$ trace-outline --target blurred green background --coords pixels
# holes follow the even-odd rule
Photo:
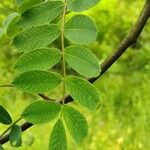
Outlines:
[[[69,150],[150,150],[150,73],[150,20],[136,45],[132,46],[106,74],[95,83],[101,94],[101,105],[96,112],[92,113],[85,109],[81,108],[75,104],[73,106],[80,110],[86,117],[89,123],[89,135],[79,148],[69,137]],[[85,13],[89,15],[97,22],[100,32],[96,42],[89,46],[101,61],[107,57],[115,49],[117,45],[129,31],[136,20],[144,3],[144,0],[102,0],[99,4]],[[12,88],[0,88],[0,104],[7,108],[14,119],[17,118],[22,111],[24,107],[37,99],[37,96],[19,92]],[[23,146],[18,150],[46,150],[48,147],[49,135],[53,124],[33,127],[23,134]],[[10,48],[9,43],[6,42],[4,46],[0,50],[0,84],[10,83],[13,76],[13,69],[12,67],[14,62],[19,55],[17,52]],[[0,0],[0,25],[7,15],[15,10],[12,0]],[[54,98],[60,97],[61,92],[57,90],[53,93],[46,93]],[[4,145],[6,150],[13,150],[9,143]],[[0,125],[0,134],[7,126]]]

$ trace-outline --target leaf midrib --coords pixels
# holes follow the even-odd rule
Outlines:
[[[85,29],[79,28],[71,28],[73,29],[69,28],[65,28],[65,30],[76,31],[74,30],[79,30],[80,31],[81,30],[91,32],[96,32],[96,30]]]

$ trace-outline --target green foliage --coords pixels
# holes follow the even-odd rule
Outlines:
[[[65,130],[63,124],[63,123],[60,119],[56,122],[55,126],[54,126],[50,137],[49,150],[67,150],[67,142]]]
[[[90,77],[95,77],[99,75],[100,73],[100,68],[98,59],[93,54],[92,52],[85,48],[80,46],[70,46],[72,47],[67,47],[65,50],[65,59],[69,65],[79,73],[85,76]]]
[[[84,106],[85,107],[86,107],[90,110],[95,110],[97,106],[99,103],[99,93],[98,91],[92,84],[85,80],[74,76],[67,76],[66,78],[66,82],[67,88],[69,92],[69,93],[74,100],[78,103]]]
[[[132,150],[137,150],[141,149],[146,150],[150,150],[150,144],[149,140],[150,134],[150,100],[149,102],[150,97],[149,90],[150,82],[149,78],[150,74],[150,67],[149,63],[150,57],[149,44],[150,38],[149,34],[150,30],[148,23],[141,37],[135,45],[127,51],[123,57],[114,65],[109,72],[94,84],[101,90],[101,107],[92,114],[88,110],[73,103],[71,105],[75,106],[80,112],[86,116],[89,126],[89,134],[79,148],[69,137],[68,139],[68,149],[71,150],[113,150],[119,149]],[[111,1],[109,0],[104,0],[95,7],[84,13],[84,14],[92,16],[97,23],[100,30],[97,41],[91,44],[89,49],[93,50],[96,55],[102,59],[105,59],[112,51],[129,31],[137,17],[143,5],[144,1],[122,0],[124,1],[116,0]],[[4,88],[0,90],[0,104],[6,107],[12,113],[14,117],[17,117],[24,107],[33,101],[35,97],[31,95],[18,92],[12,88]],[[43,126],[36,126],[29,130],[23,134],[23,145],[18,149],[23,150],[36,150],[47,149],[48,145],[49,132],[52,127],[51,123]],[[0,63],[0,75],[1,83],[9,83],[8,79],[12,78],[12,65],[18,54],[17,52],[8,47],[8,42],[1,48]],[[0,22],[2,22],[7,14],[16,11],[12,5],[12,0],[3,0],[0,4]],[[45,93],[54,99],[62,97],[59,89],[52,93]],[[12,150],[9,144],[5,144],[4,149]],[[58,39],[53,46],[60,47],[60,42]],[[67,74],[74,73],[68,66]],[[5,130],[6,126],[0,125],[0,131]],[[54,69],[60,70],[60,65],[58,64]],[[36,139],[32,145],[33,134]],[[68,41],[65,45],[69,45]],[[73,15],[71,12],[70,17]]]
[[[14,79],[12,83],[14,87],[15,87],[20,90],[27,92],[36,93],[40,93],[48,91],[51,91],[56,87],[62,82],[62,78],[61,75],[60,75],[56,73],[52,73],[44,71],[38,71],[34,70],[36,71],[31,71],[25,72],[19,75]]]
[[[72,11],[78,12],[89,9],[91,7],[97,4],[100,0],[68,0],[68,9]]]
[[[71,41],[78,44],[89,44],[95,41],[97,36],[98,32],[97,26],[95,24],[88,16],[82,15],[76,15],[68,21],[65,26],[65,37]]]
[[[61,109],[61,105],[57,103],[53,102],[43,101],[38,101],[36,102],[35,102],[26,107],[21,116],[27,120],[27,121],[32,123],[35,124],[41,124],[49,122],[58,116],[59,113]]]
[[[11,44],[14,49],[22,53],[15,63],[14,68],[17,74],[12,82],[12,86],[24,92],[30,93],[41,94],[45,92],[51,92],[55,88],[62,83],[62,89],[63,93],[62,97],[62,106],[56,102],[42,101],[38,101],[31,104],[26,107],[21,115],[25,120],[33,124],[43,124],[51,121],[56,118],[57,120],[52,130],[49,145],[49,150],[67,150],[67,143],[66,132],[63,123],[63,119],[72,137],[77,144],[81,144],[88,134],[88,127],[87,122],[83,115],[76,110],[69,106],[65,105],[65,97],[67,93],[65,89],[67,88],[70,95],[75,101],[90,110],[95,110],[99,103],[99,93],[95,87],[83,78],[79,78],[75,76],[66,75],[66,62],[75,70],[80,74],[87,77],[97,77],[100,73],[99,61],[95,55],[86,48],[79,46],[80,45],[85,45],[90,44],[96,40],[98,33],[98,28],[92,19],[84,15],[74,15],[66,24],[65,18],[66,14],[71,11],[80,11],[88,9],[98,3],[98,0],[88,1],[83,1],[79,2],[78,0],[70,1],[48,0],[43,2],[43,0],[34,1],[28,0],[14,0],[19,13],[13,13],[4,21],[3,26],[8,37],[10,37]],[[10,138],[11,145],[16,147],[21,145],[21,129],[16,125],[11,129]],[[58,63],[62,57],[63,65],[62,64],[63,77],[57,73],[48,70]],[[49,48],[53,45],[55,47],[54,42],[60,35],[62,52],[58,48]],[[74,43],[79,44],[65,48],[65,38]],[[76,4],[81,3],[81,6]],[[61,16],[61,23],[59,21]],[[59,115],[60,111],[62,115]]]
[[[11,117],[6,109],[0,105],[0,123],[7,125],[11,124],[12,122],[12,121]]]
[[[21,15],[21,19],[18,23],[21,27],[26,28],[32,27],[33,26],[37,26],[49,23],[50,22],[60,15],[62,13],[63,7],[62,1],[46,1],[42,3],[34,6],[29,9],[28,9]]]
[[[35,27],[29,28],[20,33],[16,36],[14,37],[12,45],[19,51],[22,52],[26,52],[37,49],[43,48],[55,40],[60,34],[60,30],[58,25],[50,24],[51,25],[46,25]]]
[[[1,28],[0,29],[0,47],[2,45],[5,38],[5,30]]]
[[[23,71],[38,70],[43,70],[45,71],[51,68],[56,64],[58,63],[61,57],[61,55],[60,50],[59,50],[55,48],[47,49],[49,48],[42,48],[44,49],[40,49],[29,52],[24,54],[19,57],[14,66],[14,70],[15,69],[18,71],[25,72]]]
[[[42,2],[44,0],[14,0],[14,2],[17,7],[19,12],[21,13],[33,6],[37,4]]]
[[[11,38],[12,37],[17,34],[15,33],[18,33],[19,31],[18,25],[17,27],[16,25],[17,22],[20,18],[20,14],[18,13],[13,13],[11,14],[4,20],[3,25],[4,30],[5,28],[6,34],[7,36]]]
[[[4,149],[0,143],[0,150],[4,150]]]
[[[63,105],[63,117],[65,121],[65,123],[70,133],[74,140],[77,144],[81,144],[83,140],[84,140],[88,133],[88,127],[87,122],[83,115],[81,114],[76,110],[69,106],[65,105],[64,107]]]
[[[17,125],[13,125],[10,132],[9,137],[9,139],[11,146],[16,147],[18,147],[22,145],[22,140],[21,135],[22,131],[21,127]]]

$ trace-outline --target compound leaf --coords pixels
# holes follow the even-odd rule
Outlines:
[[[97,4],[100,0],[68,0],[68,9],[75,12],[78,12],[89,9],[91,7]]]
[[[54,126],[54,127],[51,134],[50,139],[49,146],[49,150],[67,150],[67,140],[65,130],[63,124],[63,122],[59,119]]]
[[[18,33],[20,29],[20,28],[17,24],[17,23],[20,18],[20,14],[19,14],[15,12],[15,13],[10,14],[4,21],[3,23],[3,27],[4,27],[6,31],[6,35],[11,38],[12,37]]]
[[[43,124],[48,122],[52,120],[57,117],[61,109],[61,105],[57,103],[53,102],[45,101],[38,101],[36,102],[35,102],[26,107],[21,116],[27,120],[27,121],[32,123],[35,124]]]
[[[99,62],[95,55],[92,52],[85,48],[80,46],[71,46],[65,49],[65,59],[69,65],[79,73],[85,76],[90,77],[95,77],[99,75],[100,73],[100,69]]]
[[[10,132],[9,137],[9,139],[11,146],[16,147],[18,147],[22,145],[22,138],[21,137],[22,131],[21,127],[17,125],[13,125]]]
[[[83,140],[84,140],[88,133],[88,127],[87,122],[83,115],[76,110],[69,106],[65,105],[63,108],[63,117],[65,121],[65,123],[70,133],[74,140],[77,144],[81,144]]]
[[[24,28],[28,28],[33,26],[37,26],[46,24],[50,22],[56,18],[62,13],[63,9],[63,5],[62,1],[46,1],[42,3],[34,6],[26,10],[21,16],[21,21],[20,19],[19,25],[23,27]]]
[[[52,67],[60,60],[61,56],[60,50],[59,50],[55,48],[47,49],[49,48],[42,48],[44,49],[40,49],[29,52],[22,55],[21,56],[17,61],[14,66],[15,69],[22,72],[26,71],[35,70],[45,70],[43,71],[50,69]]]
[[[90,83],[87,81],[83,79],[81,79],[77,77],[71,76],[67,76],[66,79],[66,83],[68,91],[72,98],[77,102],[85,107],[86,107],[90,110],[95,110],[99,102],[99,93],[97,89]]]
[[[17,76],[12,83],[14,87],[15,87],[20,90],[27,92],[34,93],[42,93],[47,91],[51,91],[60,84],[62,80],[62,76],[56,73],[52,73],[44,71],[38,71],[34,70],[36,71],[31,71],[25,72]]]
[[[33,50],[42,48],[46,46],[55,40],[60,34],[60,30],[59,26],[52,24],[50,25],[46,25],[35,27],[30,28],[25,30],[14,37],[12,45],[19,51],[22,52],[27,52]]]
[[[96,40],[98,34],[98,30],[96,24],[88,17],[84,15],[77,15],[75,16],[68,21],[65,26],[65,37],[69,40],[75,43],[80,44],[89,44],[94,41]]]
[[[12,123],[12,119],[8,112],[5,108],[0,105],[0,123],[7,125],[8,125]]]

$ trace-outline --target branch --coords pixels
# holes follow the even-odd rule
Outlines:
[[[12,87],[14,86],[10,84],[6,84],[4,85],[0,85],[1,89],[3,87]]]
[[[107,58],[102,62],[101,67],[101,72],[99,76],[98,77],[89,79],[89,80],[92,84],[94,82],[104,74],[122,55],[129,47],[135,43],[136,43],[137,40],[144,28],[144,27],[150,16],[150,0],[146,0],[144,6],[138,19],[134,26],[132,28],[130,32],[121,42],[115,51]],[[25,131],[34,125],[32,124],[27,122],[21,125],[22,131]],[[0,144],[3,144],[9,141],[9,133],[2,138],[0,140]],[[68,103],[73,101],[73,100],[70,96],[66,96],[65,101],[65,103]]]
[[[135,24],[132,28],[130,32],[121,42],[118,46],[116,50],[105,60],[102,62],[101,67],[102,70],[99,76],[95,78],[91,78],[89,81],[93,83],[94,82],[108,70],[114,63],[114,61],[115,63],[129,47],[136,43],[146,24],[146,23],[148,20],[150,16],[150,0],[146,0],[146,1],[143,8],[141,13]]]
[[[101,66],[101,72],[99,76],[98,77],[89,79],[89,82],[93,83],[98,79],[113,65],[125,52],[129,47],[136,43],[146,24],[150,16],[150,0],[146,0],[143,8],[140,15],[137,20],[135,24],[132,28],[128,35],[123,39],[116,49],[109,57],[104,60],[100,66]],[[65,102],[67,103],[73,101],[71,97],[69,95],[67,98],[66,96],[66,100]]]
[[[54,101],[54,100],[45,95],[41,93],[39,93],[38,96],[39,96],[45,100]],[[12,87],[14,86],[10,84],[6,84],[4,85],[0,85],[0,88],[7,87]]]
[[[45,100],[52,101],[56,101],[54,99],[50,98],[47,96],[41,93],[42,94],[38,94],[39,96]]]
[[[27,122],[21,125],[22,132],[26,131],[28,129],[34,125],[32,124]],[[1,145],[9,141],[9,134],[8,134],[4,136],[0,139],[0,143]]]

